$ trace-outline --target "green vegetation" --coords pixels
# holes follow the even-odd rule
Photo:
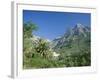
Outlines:
[[[24,53],[23,58],[23,68],[44,68],[55,67],[59,67],[60,65],[58,61],[57,63],[57,58],[55,61],[53,57],[53,52],[51,48],[50,47],[50,43],[41,38],[37,39],[39,40],[34,41],[34,37],[31,35],[33,35],[32,32],[36,30],[37,30],[37,26],[35,26],[35,24],[28,22],[30,23],[24,23],[24,36],[23,34],[24,38],[24,39],[23,43],[24,41],[23,45],[24,43],[23,48],[23,53],[24,51],[23,55]]]
[[[38,27],[34,24],[32,22],[28,22],[23,24],[23,39],[24,37],[23,42],[23,67],[24,69],[37,68],[52,68],[57,67],[55,68],[60,67],[72,67],[85,66],[89,66],[91,65],[90,42],[90,32],[86,33],[87,35],[87,37],[83,37],[83,33],[82,35],[73,35],[75,36],[69,35],[63,43],[60,43],[53,47],[52,48],[51,42],[50,42],[46,40],[41,38],[37,38],[33,33],[34,31],[38,30]],[[55,53],[56,55],[53,54]],[[57,55],[58,54],[60,55]]]

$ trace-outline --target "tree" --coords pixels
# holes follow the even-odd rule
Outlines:
[[[32,37],[32,32],[36,30],[37,30],[37,26],[33,23],[32,22],[28,22],[23,24],[23,28],[24,38],[28,38]]]
[[[30,58],[32,57],[34,51],[32,50],[34,50],[31,39],[30,39],[32,36],[32,32],[36,30],[37,30],[37,26],[33,23],[31,22],[27,22],[23,24],[23,52],[24,52],[23,56],[24,60],[23,58],[24,61],[23,62],[24,68],[27,64],[28,66],[30,62]]]
[[[32,42],[30,39],[32,36],[32,32],[36,30],[37,30],[37,26],[31,22],[28,22],[23,24],[23,29],[24,41],[23,40],[24,44],[24,47],[23,45],[24,49],[24,53],[28,53],[26,54],[31,53],[32,53],[32,47],[33,49]]]
[[[39,39],[37,47],[35,48],[36,52],[42,56],[43,58],[47,58],[51,56],[52,56],[52,52],[50,50],[49,42],[46,41],[42,39]]]

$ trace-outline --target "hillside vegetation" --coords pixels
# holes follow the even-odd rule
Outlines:
[[[28,22],[23,24],[23,67],[24,69],[39,68],[49,68],[66,67],[71,67],[86,66],[90,66],[91,64],[91,58],[90,41],[90,28],[88,27],[86,27],[80,24],[75,25],[75,26],[68,31],[62,36],[58,38],[56,38],[52,41],[50,41],[47,39],[40,38],[39,36],[35,36],[33,32],[38,30],[39,28],[36,26],[37,25],[31,22]]]

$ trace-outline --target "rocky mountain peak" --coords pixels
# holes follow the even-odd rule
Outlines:
[[[85,36],[86,36],[86,33],[89,32],[89,29],[83,25],[79,23],[77,24],[72,28],[71,33],[73,35],[81,35],[81,34]]]

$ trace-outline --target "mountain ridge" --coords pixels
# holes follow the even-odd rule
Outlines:
[[[65,32],[65,33],[62,37],[54,39],[52,42],[53,42],[53,47],[54,51],[59,52],[64,52],[62,51],[66,52],[67,49],[69,52],[69,53],[73,52],[74,49],[76,49],[76,53],[80,52],[80,47],[82,50],[81,46],[82,48],[83,46],[83,50],[86,46],[87,48],[87,44],[85,43],[86,41],[89,45],[91,43],[87,41],[90,41],[90,29],[87,27],[83,25],[78,23],[78,24],[75,25],[75,26],[71,28],[69,32]]]

